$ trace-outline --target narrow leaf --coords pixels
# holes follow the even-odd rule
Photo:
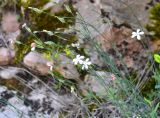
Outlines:
[[[72,13],[72,12],[69,6],[68,5],[64,5],[66,10],[70,13]]]

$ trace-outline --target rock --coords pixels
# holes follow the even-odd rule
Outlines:
[[[12,68],[6,68],[8,69],[4,69],[0,71],[0,78],[5,79],[11,79],[17,76],[15,75],[20,72],[20,70],[15,68],[14,69]]]
[[[8,12],[4,14],[3,13],[2,21],[2,23],[1,21],[3,31],[5,31],[7,33],[11,33],[15,32],[19,30],[20,23],[18,21],[18,15],[14,13]]]
[[[151,43],[151,48],[152,52],[155,52],[160,50],[160,40],[159,39],[157,40],[153,40]]]
[[[0,86],[0,96],[3,92],[7,91],[7,87],[3,86]],[[1,95],[0,97],[1,99]]]
[[[142,44],[138,40],[134,39],[131,38],[132,30],[128,28],[124,27],[118,28],[114,27],[109,30],[107,29],[100,35],[95,38],[100,44],[103,50],[108,53],[110,57],[116,64],[119,70],[120,70],[124,73],[132,73],[137,72],[143,69],[147,62],[148,57],[147,56],[147,55],[149,51],[148,49],[144,48]],[[127,68],[127,72],[125,72],[124,68],[124,64],[126,64]],[[112,45],[114,44],[116,47],[117,53],[115,50]],[[146,41],[142,35],[142,39],[145,44],[145,40]],[[123,61],[124,62],[120,61],[120,56]]]
[[[99,7],[97,6],[96,6],[90,2],[88,1],[90,0],[80,0],[82,1],[78,1],[75,5],[75,6],[82,17],[82,19],[78,14],[76,20],[77,21],[76,26],[75,26],[77,30],[81,31],[82,32],[78,33],[79,41],[81,42],[85,42],[82,40],[88,38],[88,34],[87,30],[84,29],[84,25],[83,23],[85,20],[86,24],[86,25],[89,31],[89,34],[91,37],[92,38],[96,36],[100,33],[104,31],[108,26],[108,28],[112,26],[111,22],[104,23],[102,18],[101,17],[101,12]],[[93,27],[94,27],[98,30],[97,32]],[[92,27],[90,26],[94,26]],[[82,20],[79,20],[80,19]]]
[[[89,56],[92,63],[93,64],[94,64],[100,67],[102,67],[106,64],[104,62],[96,50],[90,45],[85,44],[87,45],[84,46],[84,50],[85,54],[87,54]]]
[[[68,0],[51,0],[51,1],[44,5],[43,8],[44,10],[52,8],[51,9],[51,13],[56,14],[56,13],[60,13],[60,12],[64,11],[64,9],[63,5],[66,3],[68,3]]]
[[[101,0],[100,6],[101,4],[103,11],[104,9],[104,12],[108,13],[111,20],[115,22],[115,23],[119,25],[122,24],[126,23],[132,26],[133,27],[139,28],[141,23],[142,26],[144,26],[148,23],[149,19],[149,14],[147,9],[146,11],[146,7],[147,7],[149,2],[151,1],[149,0],[142,0],[137,2],[137,0],[131,0],[133,1],[125,0]]]
[[[1,49],[0,47],[0,58],[1,56],[0,61],[0,65],[7,65],[11,63],[12,63],[13,59],[15,55],[15,52],[12,50],[10,50],[6,48],[2,47]]]
[[[36,70],[36,71],[40,72],[40,74],[44,75],[48,74],[49,68],[47,65],[48,60],[47,60],[42,56],[43,55],[37,52],[30,52],[24,57],[23,62],[24,64],[29,67]]]
[[[99,96],[103,96],[107,94],[107,89],[108,91],[107,87],[109,87],[110,82],[111,84],[112,79],[111,75],[113,74],[107,72],[101,71],[96,71],[95,73],[97,74],[89,74],[85,76],[84,82],[81,86],[80,84],[80,87],[82,90],[84,94],[86,94],[86,90],[91,90],[97,94]]]
[[[9,46],[12,50],[13,49],[15,48],[15,44],[17,40],[19,35],[20,35],[20,30],[18,30],[15,32],[6,34],[5,39],[9,42]]]
[[[118,1],[112,0],[94,0],[91,2],[88,0],[83,0],[79,1],[77,0],[75,5],[79,12],[86,22],[90,23],[92,25],[101,33],[107,26],[102,22],[105,17],[106,17],[108,26],[112,26],[109,24],[113,24],[111,22],[113,22],[118,25],[125,24],[129,25],[133,28],[136,29],[140,27],[140,23],[142,26],[142,27],[146,25],[149,21],[149,13],[147,9],[145,8],[147,8],[150,1],[151,0],[142,0],[137,2],[136,0],[129,1],[127,0],[122,0]],[[91,35],[94,37],[98,33],[92,29],[91,31]],[[80,26],[78,25],[77,25],[78,27]],[[103,16],[103,20],[102,18]],[[89,29],[91,29],[90,27]],[[81,7],[82,6],[84,7]],[[109,21],[110,20],[110,23]]]
[[[60,54],[57,61],[58,63],[56,69],[56,70],[66,78],[69,79],[74,79],[78,81],[79,81],[79,76],[80,76],[76,68],[72,62],[72,60],[67,57],[63,54]]]
[[[69,94],[60,95],[55,92],[56,93],[53,93],[50,91],[45,88],[47,87],[41,86],[40,88],[40,86],[34,89],[29,93],[27,93],[27,95],[22,94],[18,94],[12,90],[7,89],[6,87],[0,86],[0,98],[5,99],[6,102],[9,102],[9,104],[4,104],[2,103],[0,107],[2,110],[0,113],[0,118],[4,118],[9,117],[18,118],[21,114],[21,117],[26,118],[30,118],[32,117],[39,118],[43,117],[48,118],[58,118],[60,117],[59,113],[62,113],[62,110],[67,109],[65,110],[69,110],[73,109],[73,104],[77,103],[75,102],[76,98],[73,95]],[[13,106],[15,107],[10,107]],[[21,99],[22,98],[24,99]]]
[[[20,28],[19,30],[20,23],[18,21],[18,14],[16,14],[12,12],[5,12],[7,13],[3,14],[2,20],[1,25],[2,23],[2,29],[5,33],[5,37],[3,37],[7,43],[8,41],[9,43],[9,47],[12,49],[14,49],[14,45],[17,39],[17,38],[20,34]]]
[[[68,79],[78,79],[80,75],[79,74],[76,68],[72,63],[72,60],[65,56],[66,55],[60,54],[58,59],[56,60],[55,61],[55,66],[53,63],[53,71],[55,71],[55,70],[59,72],[63,76]],[[49,61],[42,56],[43,55],[37,52],[31,52],[29,53],[24,57],[23,61],[25,65],[40,72],[40,74],[44,75],[48,74],[50,68],[47,64]]]

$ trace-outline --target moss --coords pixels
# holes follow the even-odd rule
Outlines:
[[[20,0],[19,6],[20,5],[21,5],[25,7],[30,7],[28,6],[32,7],[30,6],[40,8],[48,2],[51,0]]]
[[[144,87],[142,88],[141,92],[143,96],[147,97],[152,94],[153,91],[157,91],[155,89],[156,82],[154,78],[150,78],[146,83]]]
[[[72,14],[66,11],[65,9],[62,11],[53,15],[54,14],[50,14],[52,9],[46,10],[42,13],[37,13],[34,11],[30,9],[28,9],[28,5],[29,6],[41,9],[48,1],[49,0],[42,0],[44,1],[36,0],[28,0],[28,2],[24,3],[23,0],[21,0],[21,2],[17,5],[20,6],[22,5],[25,9],[24,12],[25,13],[21,15],[21,22],[26,22],[29,27],[30,27],[32,31],[41,31],[45,29],[45,30],[54,31],[58,28],[67,28],[71,25],[73,25],[75,21]],[[16,51],[17,49],[15,62],[17,63],[21,61],[22,60],[24,55],[30,50],[30,45],[36,38],[31,34],[26,33],[28,32],[22,32],[21,35],[18,40],[22,43],[17,45],[16,46]],[[76,38],[74,34],[64,34],[62,29],[61,33],[57,33],[58,37],[56,36],[48,36],[48,34],[44,33],[39,33],[35,35],[43,42],[46,41],[52,41],[59,45],[59,44],[65,47],[68,44],[70,44],[75,41]],[[72,17],[72,19],[65,19],[65,23],[63,23],[58,19],[54,16],[63,17]],[[74,15],[75,12],[72,5],[70,3],[69,5],[72,10]],[[61,37],[67,40],[62,40],[60,37]]]
[[[0,81],[0,85],[6,86],[8,89],[16,89],[20,91],[24,91],[25,87],[25,85],[24,85],[16,79],[15,78],[7,80],[3,79]]]
[[[157,3],[155,6],[150,9],[150,24],[149,24],[145,27],[150,31],[154,33],[154,39],[159,39],[160,37],[160,3]]]
[[[33,41],[33,37],[29,36],[31,37],[26,38],[25,35],[21,34],[19,37],[19,41],[23,41],[23,43],[18,44],[17,43],[15,47],[16,53],[16,54],[14,62],[17,64],[21,61],[22,61],[23,58],[26,53],[30,50],[30,46]]]

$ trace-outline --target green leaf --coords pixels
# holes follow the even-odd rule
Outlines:
[[[44,11],[37,8],[29,7],[28,8],[40,14]]]
[[[37,48],[43,49],[45,48],[41,45],[36,45]]]
[[[146,98],[143,99],[151,106],[152,105],[151,101]]]
[[[66,50],[64,50],[67,56],[70,56],[71,55],[71,51],[67,48],[64,49]]]
[[[57,19],[63,23],[65,23],[65,22],[64,18],[56,16]]]
[[[51,41],[47,41],[43,43],[46,43],[44,44],[51,45],[55,45],[55,43]]]
[[[154,60],[158,63],[160,63],[160,55],[156,54],[154,54]]]
[[[72,12],[69,6],[68,5],[64,5],[66,10],[70,13],[72,13]]]
[[[16,40],[17,45],[18,44],[22,44],[20,41]]]
[[[38,45],[43,45],[43,42],[35,40],[33,41]]]
[[[151,118],[157,118],[157,111],[160,103],[158,103],[155,108],[150,114]]]

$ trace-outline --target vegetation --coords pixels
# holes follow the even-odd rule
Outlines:
[[[93,73],[96,77],[96,81],[99,81],[106,90],[106,95],[98,95],[93,92],[88,90],[86,95],[83,95],[79,89],[76,82],[71,80],[67,80],[55,70],[50,71],[50,77],[56,78],[56,82],[53,88],[58,90],[63,87],[68,90],[73,89],[72,93],[76,95],[79,102],[80,109],[82,113],[78,116],[84,118],[94,117],[92,113],[97,112],[100,114],[96,117],[106,117],[108,113],[107,112],[107,103],[111,103],[119,113],[118,113],[120,117],[125,118],[129,118],[133,117],[138,118],[147,118],[149,117],[154,118],[158,118],[157,111],[159,110],[160,90],[160,70],[159,65],[160,61],[160,57],[157,53],[153,56],[154,60],[150,61],[148,65],[152,68],[151,72],[152,76],[148,79],[135,83],[132,77],[134,75],[123,75],[120,70],[116,66],[115,62],[111,59],[108,53],[104,52],[100,45],[90,37],[90,33],[88,29],[91,25],[87,23],[80,16],[79,22],[84,27],[83,31],[79,31],[81,33],[85,32],[84,37],[86,35],[87,41],[91,42],[92,47],[96,50],[103,60],[107,66],[107,70],[115,75],[115,79],[108,87],[104,84],[105,78],[102,76],[97,74],[96,71],[98,70],[93,64],[87,72],[81,69],[81,66],[78,65],[77,67],[82,77],[87,73]],[[69,27],[75,24],[75,14],[81,15],[76,12],[71,4],[68,4],[62,7],[64,8],[62,12],[54,14],[51,13],[51,9],[43,10],[42,6],[49,1],[47,0],[39,0],[36,2],[33,0],[26,2],[22,1],[19,3],[14,3],[18,6],[23,5],[25,9],[20,19],[22,23],[28,23],[22,30],[22,32],[16,45],[16,57],[15,62],[18,63],[20,62],[25,54],[30,51],[31,47],[31,43],[36,43],[36,51],[41,52],[44,56],[46,58],[50,60],[56,60],[61,53],[65,53],[68,57],[72,59],[78,54],[88,55],[81,49],[76,49],[70,46],[77,40],[73,32],[69,33],[64,33],[65,30],[71,28]],[[157,40],[160,36],[160,4],[158,4],[151,9],[151,23],[147,27],[148,30],[154,32],[154,36]],[[149,80],[150,85],[145,85]],[[6,4],[3,4],[4,9]],[[142,88],[136,86],[143,86]],[[75,30],[74,30],[74,32],[79,32]],[[126,66],[124,63],[124,69]]]

